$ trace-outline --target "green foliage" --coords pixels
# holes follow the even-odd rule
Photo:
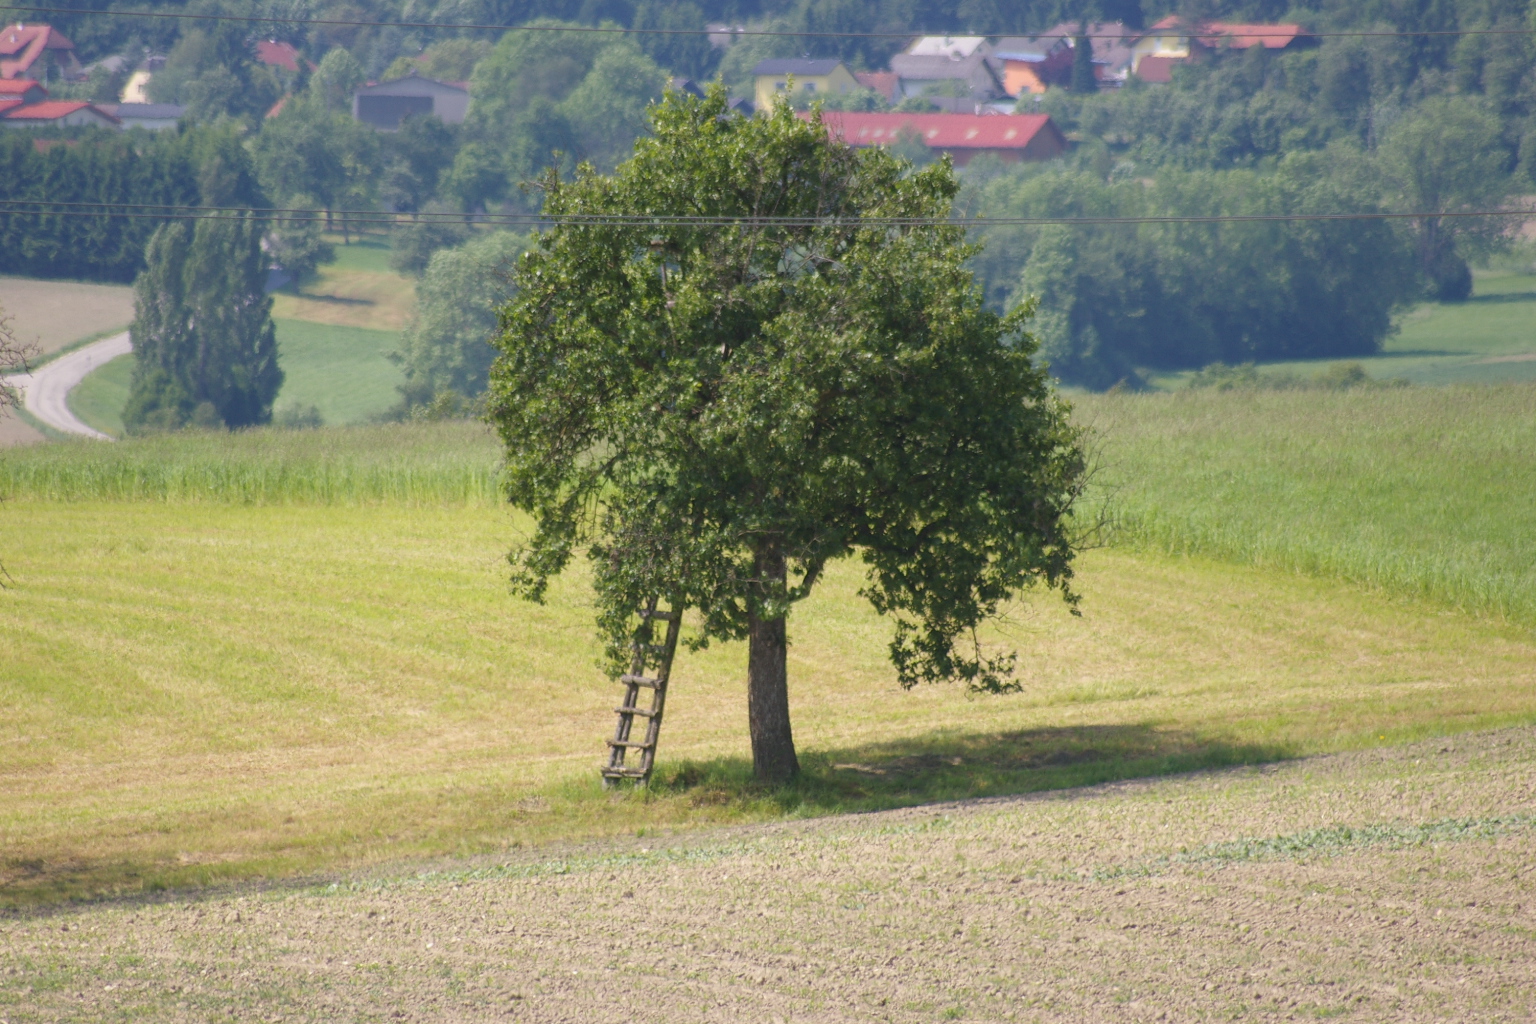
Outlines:
[[[628,38],[617,40],[586,33],[554,34],[511,32],[504,35],[490,54],[476,66],[471,88],[476,97],[463,131],[466,141],[445,181],[445,189],[467,209],[477,209],[505,199],[536,207],[537,197],[523,197],[516,187],[553,165],[568,174],[584,158],[607,170],[629,153],[635,138],[646,130],[645,107],[661,97],[667,75]]]
[[[462,244],[470,237],[470,228],[465,222],[434,217],[405,224],[398,227],[391,233],[389,267],[399,273],[420,278],[424,275],[435,252]]]
[[[456,132],[433,114],[405,117],[397,131],[385,135],[380,139],[384,165],[380,185],[380,196],[387,206],[397,211],[415,212],[427,205],[436,193],[441,179],[453,162],[458,142]]]
[[[784,108],[760,118],[727,117],[725,92],[717,88],[703,101],[671,95],[655,112],[655,132],[611,178],[586,169],[570,184],[548,175],[546,209],[556,214],[812,215],[832,219],[813,226],[556,225],[517,265],[518,297],[503,310],[489,409],[506,446],[510,498],[539,522],[533,542],[514,555],[516,587],[536,600],[579,545],[590,547],[602,625],[613,657],[623,657],[631,614],[650,595],[665,594],[701,612],[699,642],[744,636],[751,620],[781,620],[811,589],[827,561],[858,554],[870,572],[864,596],[899,622],[891,653],[903,683],[959,677],[977,689],[1004,689],[1009,662],[958,644],[1014,594],[1037,581],[1068,590],[1073,552],[1068,518],[1081,481],[1081,451],[1023,329],[1027,308],[1002,318],[984,307],[963,262],[974,252],[947,217],[957,185],[946,162],[916,174],[881,149],[855,150],[828,141],[824,129]],[[897,229],[859,225],[863,216],[934,218],[934,222]]]
[[[1212,363],[1367,355],[1376,352],[1392,328],[1392,313],[1414,295],[1411,242],[1387,222],[1352,220],[1278,221],[993,228],[976,268],[994,302],[1007,306],[1038,296],[1041,353],[1062,380],[1102,389],[1135,375],[1138,368],[1194,368]],[[1377,205],[1372,189],[1355,175],[1355,156],[1347,152],[1287,160],[1275,173],[1166,171],[1150,186],[1135,180],[1104,180],[1082,171],[1012,171],[979,187],[978,204],[982,216],[1060,217],[1263,215],[1368,211]]]
[[[366,81],[365,71],[351,53],[342,47],[337,47],[326,54],[311,76],[308,91],[311,96],[329,110],[350,112],[354,91]]]
[[[269,238],[269,252],[275,263],[292,276],[294,285],[298,287],[314,280],[318,275],[318,267],[334,260],[334,248],[322,238],[320,222],[312,216],[299,213],[285,213],[275,216],[273,230]],[[294,211],[317,209],[320,203],[316,198],[301,193],[290,197],[283,202],[284,209]]]
[[[1431,211],[1452,212],[1500,208],[1511,193],[1512,183],[1505,173],[1507,154],[1500,145],[1500,124],[1478,102],[1460,97],[1432,97],[1389,130],[1378,152],[1378,163],[1394,194],[1395,207],[1402,212]],[[1415,252],[1429,295],[1443,301],[1466,299],[1471,293],[1471,274],[1466,260],[1485,256],[1501,245],[1513,222],[1499,218],[1452,218],[1430,217],[1416,220]]]
[[[433,254],[417,293],[417,314],[403,337],[400,351],[393,357],[405,371],[406,381],[400,388],[406,409],[427,408],[437,401],[440,416],[464,413],[486,390],[490,367],[495,354],[491,341],[497,326],[497,308],[514,295],[510,276],[516,259],[528,245],[527,238],[508,232],[495,232],[473,240],[456,249],[444,249]]]
[[[265,295],[266,261],[261,249],[263,223],[251,216],[200,219],[192,231],[186,222],[173,222],[158,229],[148,245],[146,268],[135,284],[135,319],[131,333],[137,361],[123,421],[130,433],[187,427],[244,426],[266,422],[284,375],[278,366],[274,327],[270,315],[271,300]]]
[[[1099,89],[1093,63],[1093,44],[1090,38],[1080,33],[1073,39],[1073,60],[1069,87],[1072,92],[1080,94],[1096,94]]]
[[[1225,391],[1244,389],[1283,390],[1349,390],[1353,388],[1396,387],[1408,386],[1401,378],[1377,383],[1360,362],[1342,362],[1331,364],[1307,376],[1284,372],[1260,372],[1255,364],[1249,363],[1236,366],[1220,363],[1211,364],[1191,375],[1186,382],[1186,388]]]
[[[689,0],[641,0],[635,7],[632,27],[638,29],[677,29],[689,34],[648,34],[639,37],[639,44],[655,64],[680,76],[703,80],[709,77],[720,56],[705,36],[696,32],[707,24],[702,8]]]
[[[314,94],[292,97],[277,116],[266,119],[250,147],[257,173],[267,194],[278,196],[308,195],[313,197],[327,210],[368,207],[378,183],[380,142],[378,133],[342,111],[329,109]]]
[[[237,24],[223,23],[210,28],[196,27],[186,30],[169,54],[165,67],[150,79],[147,92],[153,102],[186,104],[188,118],[198,121],[211,121],[228,115],[254,125],[283,92],[283,85],[274,71],[256,60],[253,43],[244,27]]]

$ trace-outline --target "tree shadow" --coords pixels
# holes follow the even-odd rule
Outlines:
[[[939,734],[801,754],[801,775],[792,784],[775,788],[755,783],[747,758],[727,758],[659,764],[650,786],[655,796],[684,796],[697,805],[770,802],[800,813],[839,813],[1072,788],[1125,779],[1156,777],[1205,769],[1277,761],[1296,755],[1280,745],[1235,744],[1191,733],[1132,724],[1048,728],[984,734]]]
[[[1485,295],[1473,295],[1455,304],[1461,305],[1472,304],[1493,304],[1526,303],[1536,301],[1536,291],[1517,292],[1497,293]]]

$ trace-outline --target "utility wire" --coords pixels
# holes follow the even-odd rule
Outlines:
[[[867,216],[851,217],[584,213],[554,214],[534,212],[473,215],[434,212],[414,215],[372,210],[339,210],[162,204],[104,203],[0,199],[0,216],[71,217],[171,220],[231,219],[244,216],[311,222],[341,219],[348,225],[379,225],[405,228],[415,223],[469,223],[495,225],[546,226],[565,224],[576,226],[695,227],[747,226],[752,227],[913,227],[949,225],[971,227],[1235,223],[1359,221],[1488,218],[1536,219],[1536,210],[1512,208],[1442,211],[1182,215],[940,218]]]
[[[226,22],[291,26],[435,29],[506,32],[510,31],[582,33],[630,35],[729,35],[733,37],[908,39],[918,36],[940,34],[918,30],[903,32],[843,32],[721,28],[712,29],[628,28],[617,26],[524,25],[298,18],[267,16],[119,10],[93,10],[46,6],[0,5],[0,11],[130,18],[148,18],[208,22]],[[1531,35],[1531,29],[1486,28],[1438,30],[1352,30],[1303,32],[1299,37],[1273,32],[1244,32],[1246,38],[1362,38],[1407,37],[1423,38],[1479,36]],[[1032,39],[1076,39],[1077,33],[1028,35]],[[1211,32],[1201,32],[1192,28],[1174,30],[1198,38],[1221,38]],[[1127,38],[1123,35],[1089,33],[1085,38],[1111,40]],[[942,34],[952,38],[961,33],[951,32]]]

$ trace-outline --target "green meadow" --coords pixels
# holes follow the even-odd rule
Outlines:
[[[323,870],[405,856],[469,853],[631,831],[807,815],[1062,786],[1350,748],[1536,719],[1536,467],[1536,384],[1491,387],[1108,395],[1077,400],[1100,464],[1090,513],[1108,512],[1107,544],[1081,559],[1082,619],[1046,593],[1022,598],[982,639],[1019,653],[1021,693],[976,699],[951,686],[900,691],[884,653],[891,629],[858,598],[858,565],[841,564],[791,620],[791,691],[806,777],[784,791],[757,790],[749,781],[741,646],[722,645],[679,659],[655,785],[632,796],[601,791],[595,776],[618,690],[597,671],[584,572],[574,569],[539,607],[508,595],[504,556],[530,525],[497,501],[497,443],[480,424],[413,424],[193,434],[104,443],[68,442],[0,452],[0,535],[7,537],[0,639],[11,660],[0,687],[0,900],[14,902]]]

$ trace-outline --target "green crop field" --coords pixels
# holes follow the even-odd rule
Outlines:
[[[104,444],[64,443],[0,453],[0,534],[7,538],[0,641],[10,660],[0,686],[0,885],[5,901],[310,870],[398,856],[499,850],[519,843],[1005,793],[1392,742],[1472,728],[1536,721],[1536,637],[1533,633],[1535,385],[1487,388],[1197,393],[1092,397],[1077,406],[1102,451],[1099,496],[1115,514],[1114,545],[1082,559],[1083,619],[1046,594],[1022,600],[985,638],[1020,652],[1022,694],[978,700],[948,686],[901,692],[884,655],[890,629],[857,598],[858,567],[841,565],[791,621],[791,691],[807,777],[791,790],[764,793],[748,784],[742,648],[730,644],[679,660],[655,788],[632,799],[610,799],[595,783],[616,690],[597,670],[585,581],[574,571],[539,608],[507,594],[503,556],[528,526],[496,502],[497,446],[482,425],[435,424],[186,435]]]
[[[400,400],[396,387],[403,379],[399,369],[385,357],[399,345],[395,332],[279,318],[276,322],[280,363],[287,377],[273,408],[278,416],[287,408],[317,408],[325,423],[340,425],[363,423],[375,418]],[[69,395],[69,406],[85,423],[114,436],[123,435],[122,414],[133,369],[133,355],[117,358],[86,377]]]

